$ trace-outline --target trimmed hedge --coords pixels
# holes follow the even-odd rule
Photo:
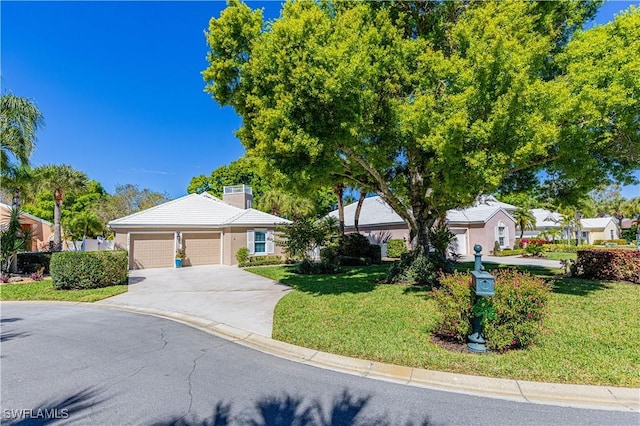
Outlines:
[[[613,244],[611,243],[618,245],[626,245],[627,241],[624,239],[614,239],[612,240],[595,240],[593,244],[596,245],[602,245]]]
[[[17,268],[19,272],[29,274],[38,272],[44,266],[44,274],[49,274],[50,264],[52,252],[38,252],[36,253],[17,253]]]
[[[52,253],[50,268],[53,288],[60,290],[98,288],[116,285],[126,285],[128,280],[128,252],[121,250],[115,251],[94,251],[90,252],[76,251]]]
[[[279,265],[285,263],[282,259],[282,257],[277,255],[270,255],[268,256],[254,256],[248,257],[247,261],[239,263],[239,267],[263,266],[266,265]]]
[[[574,275],[581,278],[592,279],[607,280],[628,281],[640,284],[640,252],[620,249],[611,249],[607,250],[599,249],[587,249],[577,251],[577,259],[573,269]]]
[[[407,253],[407,247],[405,241],[401,239],[392,239],[387,242],[387,257],[394,258],[400,258],[402,254]]]
[[[539,278],[513,270],[493,270],[495,278],[495,296],[483,299],[487,305],[484,322],[483,332],[489,348],[499,350],[525,348],[534,344],[544,331],[542,321],[545,315],[550,293],[550,286]],[[442,318],[435,331],[437,335],[463,343],[472,332],[472,325],[475,297],[471,284],[471,278],[469,274],[457,272],[453,274],[440,277],[441,287],[431,293],[438,306],[438,310],[442,313]]]
[[[525,249],[504,249],[497,253],[492,254],[495,256],[501,257],[508,256],[521,255],[525,253]]]

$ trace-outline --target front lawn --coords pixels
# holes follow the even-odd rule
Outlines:
[[[273,337],[291,343],[328,352],[389,363],[442,371],[537,381],[633,387],[640,387],[640,336],[637,332],[640,318],[637,302],[640,298],[640,286],[621,282],[606,282],[561,278],[558,270],[543,268],[529,268],[534,274],[555,280],[546,321],[547,334],[543,335],[539,344],[527,350],[513,351],[502,354],[492,353],[483,355],[448,351],[431,342],[431,332],[440,317],[426,290],[414,287],[380,284],[376,281],[385,277],[388,266],[379,266],[348,268],[346,273],[330,276],[303,276],[295,274],[286,266],[247,269],[252,272],[287,284],[296,289],[280,301],[275,311]],[[471,269],[472,263],[458,265],[459,269]],[[486,265],[489,270],[496,265]]]
[[[123,285],[113,286],[95,289],[79,290],[57,290],[52,287],[52,282],[49,278],[48,280],[36,281],[26,283],[4,284],[0,286],[0,300],[5,301],[62,301],[85,302],[93,302],[123,293],[127,291],[127,285]]]

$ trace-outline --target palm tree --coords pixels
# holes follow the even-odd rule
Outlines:
[[[525,230],[531,230],[535,229],[536,219],[532,212],[528,209],[518,208],[513,215],[516,222],[521,231],[520,239],[522,239]]]
[[[20,165],[28,165],[30,157],[34,150],[36,139],[36,131],[45,124],[41,113],[33,102],[27,99],[10,94],[0,97],[0,154],[1,172],[4,177],[11,169]]]
[[[62,204],[65,198],[65,191],[72,193],[82,190],[86,187],[88,180],[87,176],[82,172],[74,169],[68,165],[46,165],[35,169],[34,173],[36,186],[40,189],[52,192],[54,200],[54,251],[62,251],[61,218]]]
[[[104,229],[104,224],[95,213],[88,211],[83,211],[73,215],[70,219],[65,227],[74,238],[83,237],[81,238],[92,237],[102,233]]]

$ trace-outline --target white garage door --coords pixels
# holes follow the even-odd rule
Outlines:
[[[130,234],[130,269],[141,269],[170,267],[174,265],[175,254],[174,233],[162,233],[158,234]]]
[[[467,245],[466,230],[462,230],[452,229],[452,232],[456,235],[456,239],[454,243],[454,247],[451,247],[451,250],[461,255],[467,255]]]
[[[183,263],[184,266],[211,265],[221,263],[220,255],[221,243],[221,233],[182,233],[183,246],[185,251],[185,259]]]

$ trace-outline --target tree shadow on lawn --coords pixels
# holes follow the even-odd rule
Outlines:
[[[388,269],[388,265],[376,265],[372,266],[352,267],[344,267],[342,273],[327,275],[305,275],[293,273],[293,269],[289,269],[289,273],[279,281],[297,290],[315,295],[334,295],[346,293],[360,293],[373,291],[379,285],[379,280],[385,278]]]
[[[611,288],[611,287],[601,281],[577,278],[556,278],[552,285],[552,289],[553,293],[580,296],[585,296],[595,292],[605,290]]]

